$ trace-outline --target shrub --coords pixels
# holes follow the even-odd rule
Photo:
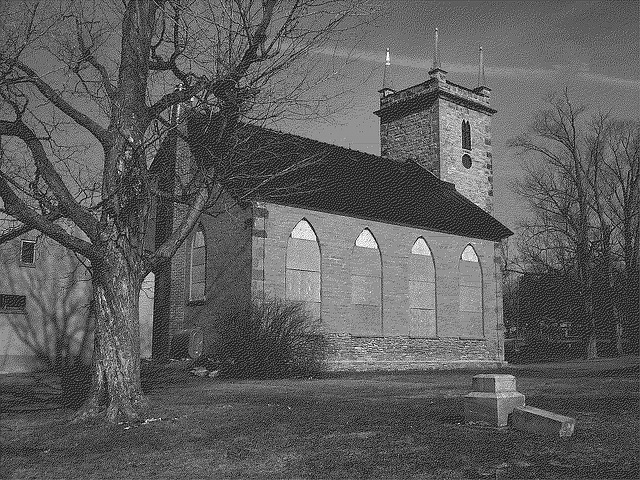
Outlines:
[[[319,320],[313,318],[302,303],[273,298],[262,301],[254,301],[245,308],[239,309],[231,316],[223,327],[221,342],[216,354],[221,370],[221,375],[236,378],[276,378],[296,376],[305,376],[322,370],[325,362],[327,346],[325,337],[319,331]]]

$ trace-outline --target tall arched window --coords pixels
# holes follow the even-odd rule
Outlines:
[[[463,119],[462,124],[462,148],[467,150],[471,150],[471,136],[470,125],[469,121]]]
[[[459,303],[460,333],[462,336],[477,337],[484,337],[482,286],[482,272],[480,263],[475,250],[471,245],[467,245],[462,252],[459,262]]]
[[[316,318],[320,318],[321,304],[321,257],[317,237],[310,224],[304,218],[293,229],[288,240],[286,256],[286,274],[285,278],[286,288],[286,298],[304,303],[306,309]]]
[[[436,312],[435,267],[431,251],[423,237],[419,237],[415,242],[411,250],[409,261],[410,318],[409,335],[417,337],[433,337],[437,336]]]
[[[382,303],[381,299],[382,291],[382,274],[380,252],[376,241],[369,229],[364,229],[357,238],[352,251],[351,260],[352,333],[358,335],[382,335]]]
[[[191,243],[190,266],[190,293],[189,297],[191,301],[205,300],[206,270],[206,245],[203,225],[199,225],[195,232]]]

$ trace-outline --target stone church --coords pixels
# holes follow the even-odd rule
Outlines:
[[[171,337],[180,330],[198,327],[203,330],[206,353],[214,356],[223,321],[233,307],[257,297],[275,296],[301,302],[319,319],[331,345],[330,370],[403,369],[495,366],[504,362],[501,280],[498,243],[513,232],[492,217],[493,190],[491,122],[490,89],[484,86],[471,89],[450,82],[436,61],[427,81],[396,92],[385,77],[378,110],[374,112],[380,119],[381,155],[377,156],[263,128],[245,126],[242,156],[261,160],[267,170],[247,172],[259,182],[243,202],[233,201],[233,181],[217,213],[205,216],[177,254],[163,270],[156,272],[153,312],[153,356],[166,356]],[[166,158],[179,169],[206,153],[206,132],[201,151],[189,149],[178,140],[167,147]],[[155,231],[156,243],[161,242],[171,224],[163,225],[163,218],[179,218],[179,207],[159,204]],[[259,178],[271,176],[283,171],[260,189]]]

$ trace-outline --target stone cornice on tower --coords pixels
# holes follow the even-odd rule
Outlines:
[[[441,98],[448,100],[456,104],[491,115],[498,111],[490,107],[490,89],[482,86],[472,90],[446,80],[441,82],[436,74],[430,79],[420,84],[398,91],[380,98],[380,109],[374,112],[384,123],[422,110],[433,103],[436,99]],[[434,69],[433,73],[444,72],[440,69]]]

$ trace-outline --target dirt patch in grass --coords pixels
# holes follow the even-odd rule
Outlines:
[[[339,374],[317,379],[265,381],[228,381],[191,377],[180,367],[150,369],[146,373],[146,387],[152,402],[147,422],[135,425],[69,425],[67,420],[72,411],[50,404],[48,408],[21,408],[9,396],[18,381],[1,378],[3,409],[1,421],[2,463],[0,478],[138,479],[143,478],[324,478],[437,479],[479,478],[502,479],[527,478],[636,478],[638,473],[639,387],[636,358],[611,362],[604,369],[601,364],[539,365],[507,370],[517,376],[518,390],[526,395],[527,404],[577,418],[575,435],[565,439],[534,436],[508,429],[492,430],[464,425],[462,396],[469,391],[473,371],[414,372],[395,374]],[[48,379],[47,388],[55,392],[55,379]]]

